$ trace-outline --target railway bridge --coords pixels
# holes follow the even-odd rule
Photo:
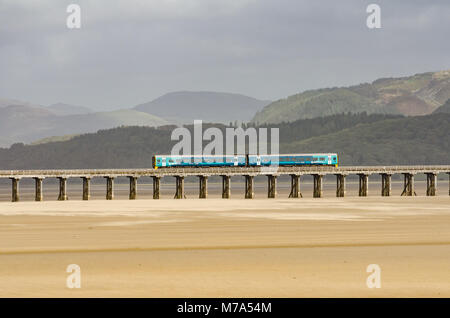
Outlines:
[[[207,183],[209,176],[222,176],[222,198],[226,199],[231,197],[231,185],[230,180],[232,176],[245,176],[245,198],[250,199],[254,198],[254,176],[265,175],[268,179],[268,198],[275,198],[277,194],[277,177],[283,175],[289,175],[291,179],[291,187],[289,197],[294,198],[302,197],[300,183],[302,175],[312,175],[314,180],[313,191],[313,197],[318,198],[323,197],[322,184],[323,175],[336,175],[336,197],[344,197],[346,193],[346,175],[359,175],[359,196],[368,196],[368,177],[375,174],[381,175],[381,196],[391,196],[391,177],[395,174],[403,174],[404,182],[402,196],[411,196],[416,195],[414,184],[414,176],[418,174],[425,174],[427,182],[426,196],[435,196],[437,187],[437,174],[449,174],[449,196],[450,194],[450,165],[432,165],[428,166],[307,166],[253,167],[218,167],[184,168],[140,169],[94,169],[72,170],[18,170],[10,171],[0,170],[0,178],[12,179],[12,202],[20,201],[19,188],[19,183],[22,178],[35,179],[35,201],[43,201],[43,179],[48,178],[57,178],[59,182],[59,193],[58,200],[67,200],[67,178],[81,178],[83,182],[82,199],[90,200],[90,182],[92,178],[106,178],[106,200],[112,200],[114,196],[114,180],[118,177],[128,177],[130,182],[129,200],[137,199],[137,186],[139,177],[153,177],[153,199],[160,199],[160,180],[164,177],[176,177],[175,199],[185,198],[184,189],[184,179],[188,176],[197,176],[199,180],[199,198],[207,198],[208,194]]]

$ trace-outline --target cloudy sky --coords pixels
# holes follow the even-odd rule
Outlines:
[[[400,0],[395,1],[329,0],[316,1],[290,0],[42,0],[0,0],[0,98],[12,98],[43,104],[63,102],[87,106],[100,110],[128,107],[151,100],[170,91],[185,90],[202,90],[241,93],[262,99],[279,99],[308,89],[333,86],[342,86],[372,81],[379,77],[400,76],[423,72],[450,69],[450,1]],[[67,29],[67,6],[73,2],[81,6],[81,29]],[[366,8],[372,2],[381,6],[381,29],[368,29]]]

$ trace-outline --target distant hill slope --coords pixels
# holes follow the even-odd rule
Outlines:
[[[35,104],[29,102],[12,99],[0,98],[0,108],[1,108],[13,105],[21,106],[40,107],[42,106]]]
[[[67,115],[87,114],[93,112],[92,110],[86,107],[82,106],[73,105],[62,103],[57,103],[46,107],[48,109],[54,113],[54,114],[62,116]]]
[[[124,110],[84,114],[59,116],[55,114],[50,110],[45,107],[40,107],[17,105],[13,105],[0,108],[0,146],[8,146],[14,143],[19,142],[29,143],[48,137],[96,132],[100,129],[112,128],[124,125],[127,126],[134,126],[138,125],[147,126],[157,126],[167,124],[166,121],[155,116],[134,110]]]
[[[266,107],[255,115],[252,121],[259,123],[276,123],[293,121],[299,119],[311,118],[330,115],[345,112],[359,112],[397,114],[410,115],[415,116],[429,114],[450,98],[450,70],[417,74],[409,77],[379,79],[370,84],[362,84],[356,86],[311,90],[276,101]]]
[[[399,164],[450,164],[450,114],[443,113],[417,117],[405,117],[378,115],[339,115],[307,120],[301,120],[288,124],[280,124],[280,152],[284,153],[293,152],[297,153],[312,152],[339,152],[341,165],[364,164],[392,165]],[[67,141],[55,142],[31,146],[27,145],[17,144],[8,149],[0,149],[0,169],[45,169],[68,168],[147,168],[151,166],[151,158],[154,154],[169,153],[175,141],[170,140],[171,133],[175,126],[163,126],[158,128],[148,127],[124,127],[100,131],[96,133],[77,136]],[[226,126],[214,125],[224,130]]]
[[[155,115],[173,122],[186,123],[192,123],[194,119],[200,119],[206,122],[213,122],[228,123],[236,120],[245,122],[251,120],[255,113],[271,102],[265,101],[243,95],[237,94],[213,92],[195,92],[183,91],[181,92],[174,92],[166,94],[150,102],[136,106],[136,110],[149,113]]]
[[[333,133],[318,136],[287,144],[283,144],[279,147],[288,152],[300,150],[306,152],[338,152],[341,165],[380,165],[396,164],[400,165],[427,164],[450,164],[450,118],[450,114],[434,114],[432,115],[392,119],[359,125]]]
[[[450,113],[450,99],[448,99],[446,103],[435,110],[433,113]]]

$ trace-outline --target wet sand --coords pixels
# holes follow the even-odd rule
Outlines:
[[[449,196],[427,197],[402,197],[267,199],[261,196],[254,200],[234,199],[139,200],[44,202],[0,203],[0,297],[277,297],[450,297],[450,200]],[[78,264],[81,268],[81,289],[66,288],[66,269],[69,264]],[[369,264],[378,264],[381,268],[381,289],[370,289],[365,285],[368,274],[365,270]]]

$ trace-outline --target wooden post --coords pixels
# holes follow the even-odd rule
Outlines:
[[[318,174],[313,174],[314,183],[313,196],[315,198],[321,198],[323,194],[322,186],[322,182],[323,176]]]
[[[129,199],[131,200],[135,200],[137,197],[137,180],[138,178],[134,176],[128,176],[130,184]]]
[[[276,198],[277,194],[277,176],[273,175],[268,175],[268,198]]]
[[[245,175],[245,198],[248,199],[253,199],[254,197],[254,176],[249,175]]]
[[[345,179],[346,175],[342,174],[336,174],[337,181],[336,196],[337,197],[345,197],[346,192],[346,188]]]
[[[289,198],[300,198],[302,197],[300,185],[300,175],[291,174],[291,188],[289,196]]]
[[[91,178],[89,177],[82,177],[83,183],[83,194],[82,198],[85,202],[86,201],[90,200],[90,182]]]
[[[207,198],[208,193],[207,186],[208,176],[199,175],[199,198]]]
[[[19,186],[20,178],[10,178],[12,182],[12,202],[19,202],[20,198],[19,197]]]
[[[41,177],[36,177],[34,178],[35,182],[35,201],[38,202],[43,201],[43,186],[42,188],[43,182],[43,178]]]
[[[106,190],[106,200],[113,200],[114,198],[114,177],[108,176],[106,177],[105,177],[107,181]]]
[[[426,195],[429,196],[435,196],[436,194],[437,175],[436,173],[426,173],[427,179],[427,190]]]
[[[416,196],[416,193],[414,187],[414,174],[410,173],[403,173],[404,177],[404,188],[402,193],[401,196]]]
[[[68,200],[67,191],[67,177],[59,177],[59,192],[58,201],[64,201]]]
[[[384,196],[390,196],[391,194],[391,174],[383,173],[381,174],[382,180],[382,184],[381,195]]]
[[[176,193],[174,197],[176,199],[182,199],[186,198],[184,190],[184,176],[175,176],[176,180]]]
[[[157,176],[153,176],[153,199],[160,199],[160,181],[161,177]]]
[[[231,186],[230,181],[231,177],[227,175],[222,175],[222,198],[225,199],[229,199],[231,195]]]
[[[359,196],[363,197],[368,196],[368,174],[359,174]]]

